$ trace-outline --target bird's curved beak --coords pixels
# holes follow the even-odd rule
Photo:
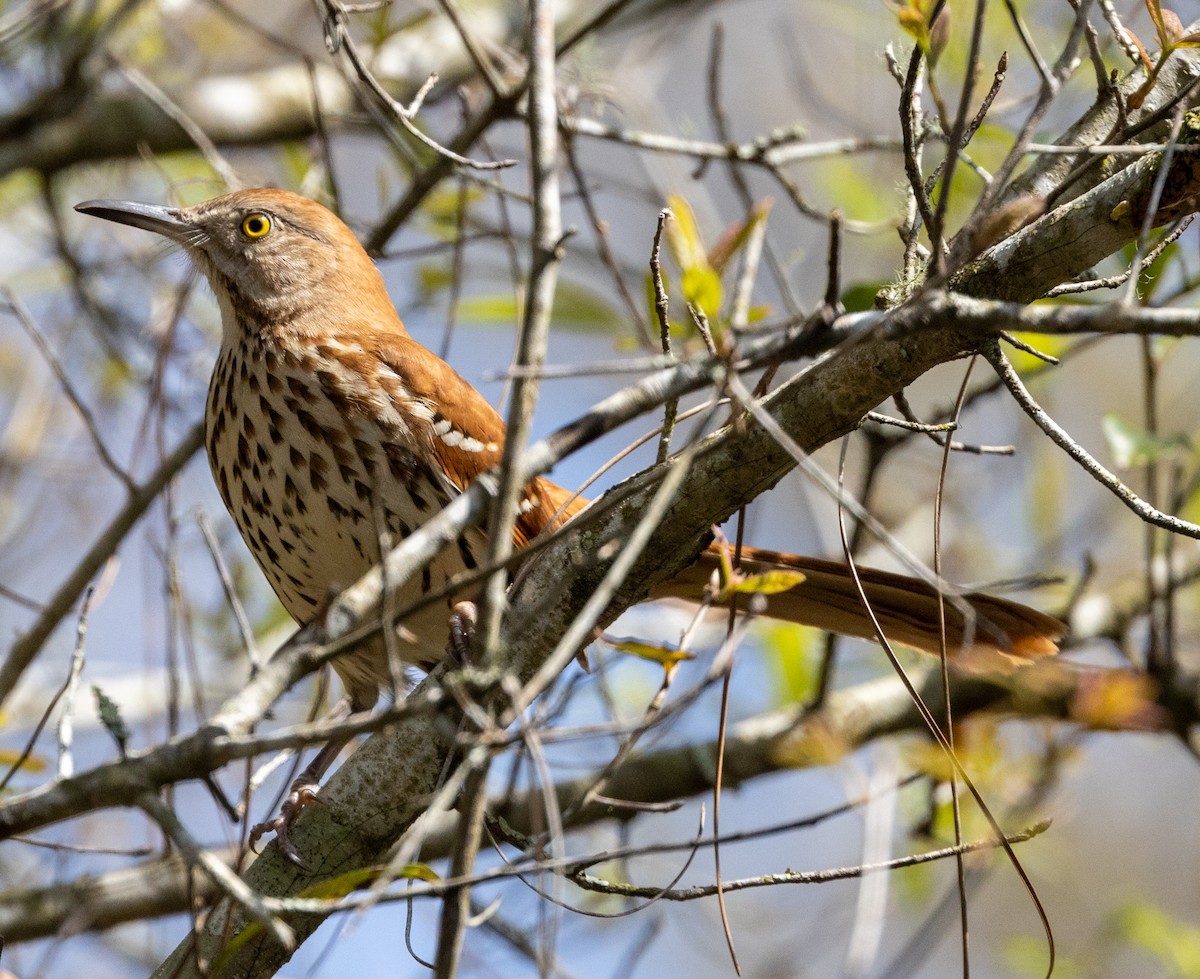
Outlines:
[[[154,232],[177,241],[187,241],[197,230],[194,224],[182,218],[178,209],[157,205],[115,200],[91,200],[75,205],[75,211],[111,221]]]

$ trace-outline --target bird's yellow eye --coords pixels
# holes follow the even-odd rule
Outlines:
[[[271,220],[265,213],[255,212],[246,216],[241,225],[242,232],[249,238],[254,239],[262,238],[271,231]]]

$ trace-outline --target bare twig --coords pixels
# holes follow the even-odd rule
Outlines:
[[[100,433],[93,414],[75,388],[68,374],[22,301],[11,288],[2,287],[0,294],[9,310],[35,344],[55,375],[65,395],[75,409],[91,439],[94,448],[102,463],[122,484],[131,493],[134,489],[134,484],[128,472],[118,464],[108,449]]]
[[[996,343],[985,345],[983,352],[1022,409],[1040,428],[1090,475],[1108,489],[1124,504],[1146,522],[1182,535],[1200,539],[1200,525],[1161,512],[1139,497],[1093,457],[1036,403]]]

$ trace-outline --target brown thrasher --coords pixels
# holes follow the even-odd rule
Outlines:
[[[224,503],[285,608],[298,622],[308,620],[337,588],[351,584],[380,559],[380,537],[403,538],[499,460],[506,426],[481,393],[443,361],[409,336],[385,290],[381,274],[348,228],[325,207],[276,188],[230,193],[186,209],[117,201],[90,201],[76,206],[81,212],[161,234],[181,245],[211,284],[221,311],[223,335],[206,406],[209,463]],[[800,585],[770,598],[768,615],[870,640],[877,635],[845,564],[745,548],[741,567],[750,572],[780,565],[806,574]],[[1048,615],[1003,599],[975,593],[964,597],[975,611],[970,652],[1028,659],[1054,653],[1066,627]],[[867,599],[889,639],[931,653],[941,646],[937,592],[922,580],[861,568]],[[368,710],[391,681],[384,644],[378,640],[334,660],[354,711]],[[483,559],[482,533],[471,530],[396,596],[403,606]],[[416,644],[401,644],[404,658],[427,670],[442,657],[447,635],[447,612],[431,604],[401,623],[416,636]],[[527,486],[514,537],[519,548],[543,531],[570,493],[539,477]],[[720,555],[711,547],[691,569],[656,589],[650,598],[700,599]],[[963,645],[963,616],[947,604],[948,642],[951,651]],[[315,782],[341,744],[316,760],[304,777]],[[587,505],[581,498],[566,508],[569,516]]]

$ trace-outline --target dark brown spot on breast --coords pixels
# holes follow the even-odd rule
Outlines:
[[[281,413],[276,410],[271,404],[264,399],[260,397],[260,404],[263,408],[263,413],[268,421],[270,433],[273,442],[277,444],[282,440],[281,431],[284,425],[284,419]]]
[[[354,455],[342,438],[331,438],[329,441],[329,447],[335,460],[339,465],[346,466],[354,462]]]
[[[218,474],[218,488],[223,501],[227,509],[232,509],[232,505],[228,482],[228,471],[223,467],[221,467]]]
[[[325,441],[328,435],[312,414],[306,410],[302,409],[297,409],[294,413],[297,420],[303,429],[319,441]]]

